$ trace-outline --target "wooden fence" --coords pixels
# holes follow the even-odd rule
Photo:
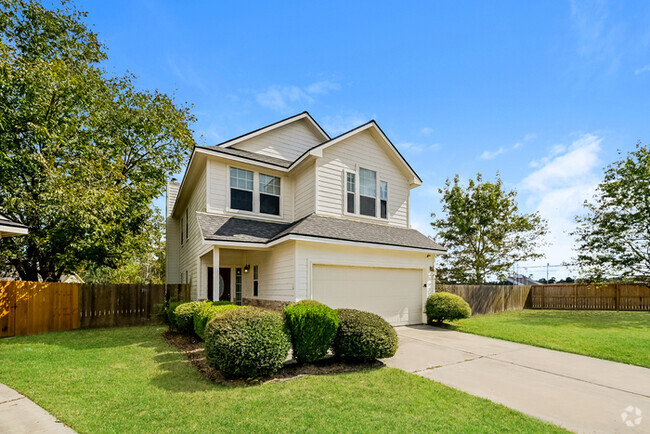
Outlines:
[[[167,300],[175,301],[189,299],[189,285],[163,285],[114,284],[106,285],[12,281],[0,281],[0,337],[27,335],[52,331],[85,328],[139,325],[157,322],[161,305]]]
[[[650,286],[642,284],[625,284],[614,283],[600,285],[578,284],[562,284],[533,286],[531,292],[531,309],[561,309],[584,310],[611,310],[634,311],[645,311],[650,310]]]
[[[554,285],[516,286],[502,285],[437,285],[437,291],[449,292],[460,296],[467,301],[471,308],[473,314],[485,314],[511,310],[534,309],[606,310],[635,311],[650,311],[650,286],[642,284],[604,284],[600,285],[586,284],[556,284]]]
[[[530,306],[530,296],[531,286],[493,285],[437,285],[436,290],[455,294],[463,298],[470,306],[472,310],[472,314],[485,314],[513,310],[521,310]]]

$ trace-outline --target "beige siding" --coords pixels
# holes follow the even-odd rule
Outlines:
[[[324,150],[323,155],[317,162],[317,202],[316,209],[318,214],[334,216],[344,216],[344,170],[356,171],[357,166],[376,171],[379,179],[388,181],[388,223],[397,226],[408,227],[408,203],[409,187],[407,178],[385,151],[367,131],[353,136]],[[374,219],[355,215],[349,217],[378,222],[387,221],[383,219]]]
[[[196,216],[197,211],[205,212],[206,196],[206,171],[205,167],[201,172],[193,189],[187,206],[189,219],[189,237],[180,247],[180,264],[179,277],[183,275],[182,281],[185,283],[185,274],[187,270],[188,281],[191,285],[191,295],[194,300],[197,296],[198,266],[198,261],[200,250],[205,248],[203,243]],[[183,226],[186,213],[184,209],[179,209],[179,216],[175,219],[180,223],[181,219],[180,216],[183,216]],[[176,234],[177,240],[180,244],[180,234]]]
[[[324,141],[319,136],[314,133],[305,120],[300,120],[236,144],[232,147],[290,161],[294,161],[306,151]]]
[[[434,265],[433,255],[427,258],[427,253],[369,247],[359,247],[316,242],[296,241],[296,300],[312,298],[311,284],[312,265],[319,264],[370,267],[381,267],[415,269],[421,270],[423,282],[431,280],[428,274],[429,267]]]
[[[173,284],[180,283],[179,258],[179,221],[171,217],[171,213],[177,198],[179,184],[175,183],[169,183],[167,188],[166,207],[166,283]]]
[[[294,215],[296,220],[315,212],[315,165],[312,163],[295,174],[294,178],[295,188],[295,197],[294,201],[295,205]]]
[[[208,158],[208,184],[207,208],[208,212],[225,215],[235,215],[245,218],[253,218],[268,219],[287,222],[293,221],[294,217],[293,213],[294,195],[294,179],[285,173],[258,167],[253,165],[235,162],[225,161],[215,157]],[[282,215],[278,216],[234,210],[229,210],[229,167],[235,167],[269,175],[278,176],[281,178],[281,201]],[[254,184],[254,203],[259,200],[257,175]]]
[[[257,298],[266,300],[287,301],[295,301],[295,292],[294,288],[295,274],[295,242],[290,241],[281,244],[272,248],[267,251],[253,251],[249,252],[247,260],[251,266],[251,270],[246,280],[246,284],[244,290],[244,297],[250,298],[253,297],[253,283],[252,268],[255,264],[259,266],[259,294]]]

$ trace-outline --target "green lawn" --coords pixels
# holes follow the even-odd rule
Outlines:
[[[81,432],[190,432],[233,431],[334,431],[425,432],[560,431],[558,428],[486,400],[474,397],[423,378],[391,368],[335,375],[303,377],[284,382],[245,387],[220,386],[204,379],[187,361],[186,357],[162,339],[160,326],[71,331],[0,340],[0,381],[18,390],[51,412],[62,421]]]
[[[480,315],[452,323],[452,328],[461,331],[558,350],[586,355],[650,368],[650,313],[646,312],[578,311],[550,310],[523,310],[484,315]]]

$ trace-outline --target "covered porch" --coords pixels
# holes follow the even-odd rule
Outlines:
[[[215,245],[201,255],[198,260],[197,299],[204,299],[229,301],[239,305],[252,305],[270,308],[280,308],[294,300],[293,282],[294,274],[293,261],[287,257],[287,248],[243,248],[219,246]]]

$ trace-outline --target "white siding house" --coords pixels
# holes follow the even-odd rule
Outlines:
[[[182,184],[171,182],[168,187],[167,210],[167,283],[190,283],[192,298],[226,299],[237,303],[276,308],[301,299],[316,299],[335,308],[349,307],[375,312],[397,326],[423,322],[424,299],[433,289],[435,255],[445,252],[443,248],[409,226],[409,190],[422,184],[420,179],[373,120],[332,140],[307,112],[292,117],[215,146],[198,147],[194,150]]]

